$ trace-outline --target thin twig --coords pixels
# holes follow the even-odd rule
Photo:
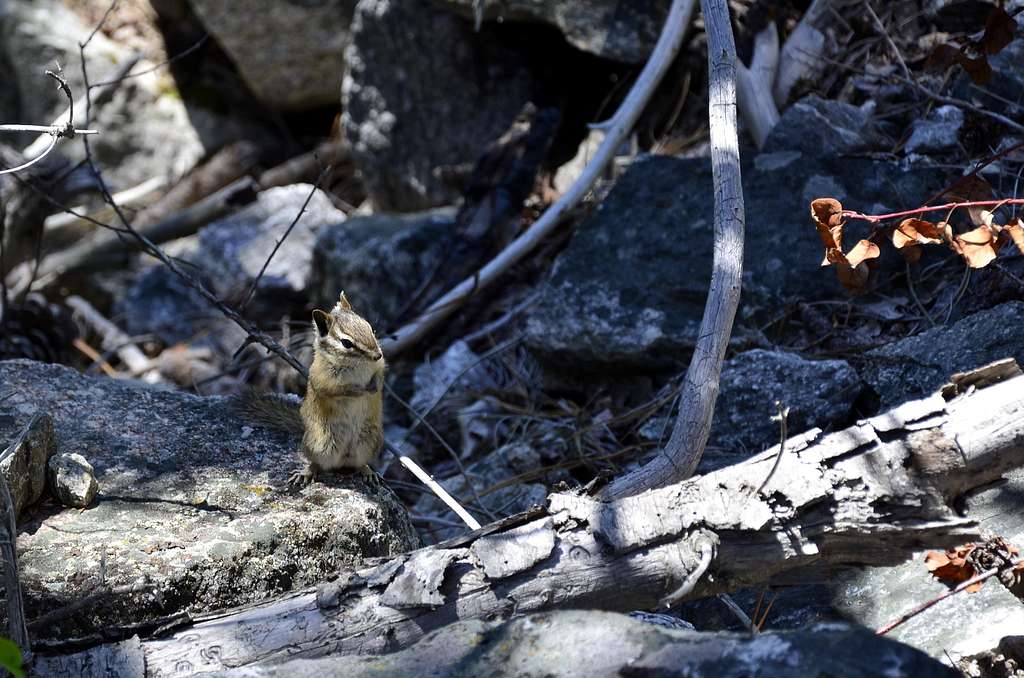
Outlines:
[[[785,444],[787,437],[787,419],[789,411],[789,407],[784,407],[781,401],[775,401],[775,405],[777,409],[777,414],[771,417],[772,421],[778,421],[780,426],[780,438],[779,449],[770,472],[754,493],[755,495],[759,494],[765,488],[776,472],[780,465],[785,449]]]
[[[461,506],[450,494],[411,459],[403,454],[393,445],[389,442],[385,441],[386,448],[397,457],[402,464],[437,496],[473,530],[481,529],[480,523]]]
[[[1002,565],[985,571],[961,583],[954,588],[928,601],[922,603],[893,621],[876,630],[876,635],[885,635],[885,634],[940,602],[967,589],[977,583],[982,582],[1002,572],[1015,566],[1024,561],[1021,557]]]

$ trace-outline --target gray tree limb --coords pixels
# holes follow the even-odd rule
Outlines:
[[[719,388],[719,378],[740,296],[743,262],[743,250],[745,218],[736,119],[736,52],[726,0],[701,0],[708,41],[710,145],[714,187],[714,246],[712,276],[697,342],[680,393],[679,411],[669,442],[652,461],[634,472],[617,478],[602,493],[603,499],[616,499],[682,480],[692,475],[700,460],[709,435]]]

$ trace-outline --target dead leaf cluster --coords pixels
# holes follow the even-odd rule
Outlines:
[[[971,210],[977,227],[965,233],[956,234],[948,220],[933,222],[914,217],[903,219],[891,232],[891,242],[909,263],[916,263],[922,256],[921,245],[944,244],[962,257],[970,268],[983,268],[993,261],[1002,247],[1012,241],[1019,251],[1024,255],[1024,225],[1019,217],[1015,217],[1004,225],[995,221],[995,210]],[[844,213],[841,203],[833,198],[821,198],[811,202],[811,215],[826,250],[822,266],[835,265],[840,282],[851,292],[861,292],[866,289],[873,260],[881,254],[878,246],[869,240],[863,238],[847,254],[842,252]]]

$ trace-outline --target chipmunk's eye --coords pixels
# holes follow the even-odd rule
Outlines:
[[[354,343],[348,339],[341,339],[341,343],[344,348],[348,350],[350,350],[354,348]]]

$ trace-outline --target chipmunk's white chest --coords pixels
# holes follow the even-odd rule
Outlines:
[[[360,442],[363,427],[371,413],[372,402],[370,397],[347,398],[343,406],[336,411],[329,424],[334,447],[320,465],[327,469],[361,467],[369,461],[373,451],[361,449]]]

